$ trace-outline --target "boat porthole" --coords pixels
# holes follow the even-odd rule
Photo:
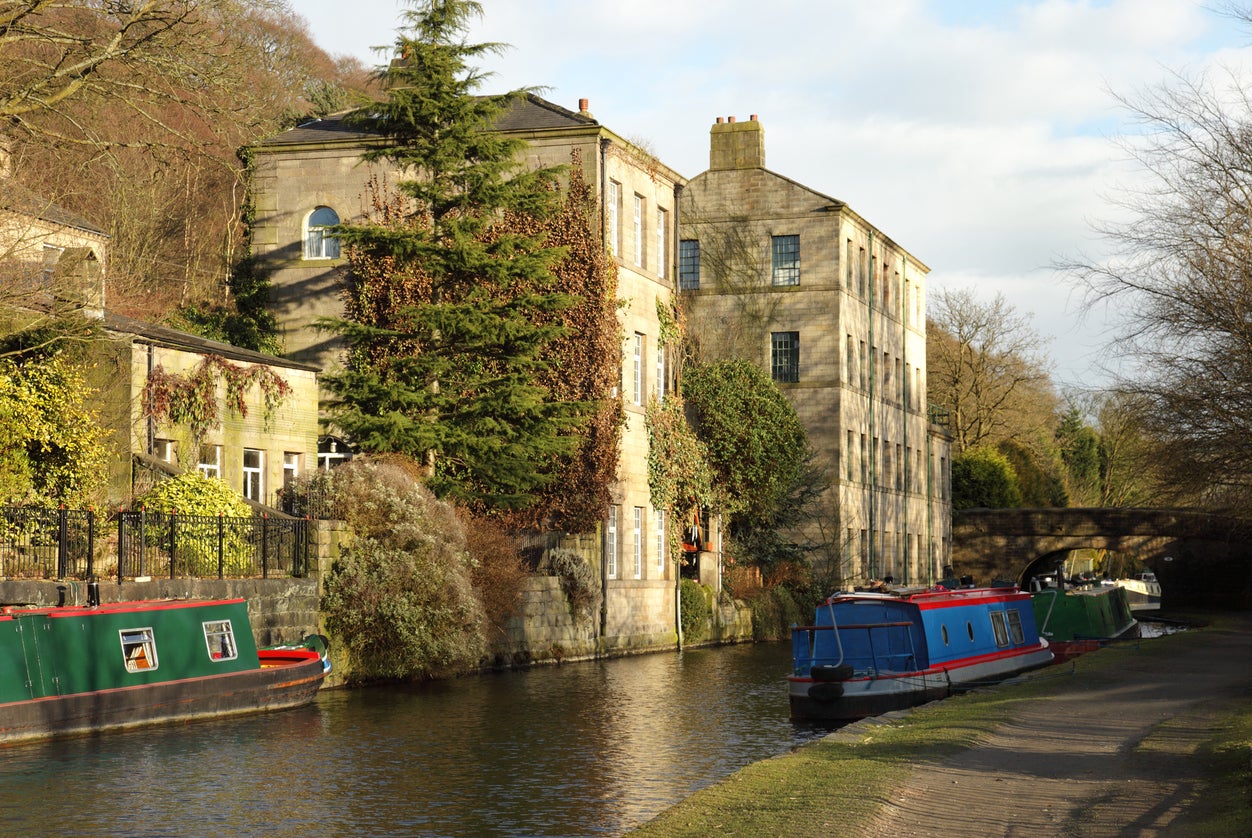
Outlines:
[[[975,638],[974,630],[971,622],[967,622],[967,630],[970,641],[973,642]]]
[[[948,631],[946,625],[941,625],[941,629],[942,637],[945,646],[949,645],[949,636]]]

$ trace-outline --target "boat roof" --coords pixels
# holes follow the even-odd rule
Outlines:
[[[222,599],[169,599],[141,600],[106,603],[97,606],[79,605],[53,606],[5,606],[0,609],[0,620],[33,615],[46,615],[50,617],[63,617],[147,612],[165,610],[239,604],[247,601],[242,598]]]

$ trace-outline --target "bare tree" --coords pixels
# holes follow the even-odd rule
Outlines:
[[[244,163],[236,157],[239,149],[290,124],[301,115],[351,101],[347,89],[364,87],[365,70],[350,59],[332,60],[312,43],[305,23],[286,0],[135,0],[125,3],[72,0],[0,0],[0,124],[13,155],[12,177],[34,187],[49,200],[100,225],[111,235],[110,307],[145,316],[160,316],[179,303],[225,300],[228,270],[243,240]]]
[[[1136,361],[1137,375],[1119,386],[1139,404],[1145,433],[1160,443],[1156,453],[1177,487],[1194,502],[1220,507],[1239,505],[1252,496],[1252,104],[1245,81],[1230,71],[1195,77],[1176,75],[1167,83],[1121,101],[1138,123],[1138,130],[1123,143],[1144,174],[1144,185],[1121,194],[1117,202],[1129,220],[1099,228],[1115,248],[1112,256],[1098,261],[1076,260],[1066,265],[1087,291],[1088,305],[1115,305],[1127,324],[1111,348]]]
[[[999,294],[989,303],[980,302],[969,289],[944,289],[931,297],[932,307],[927,332],[927,383],[932,402],[948,408],[954,441],[953,454],[982,445],[992,445],[1009,440],[1035,450],[1052,430],[1060,401],[1054,390],[1040,349],[1041,339],[1030,326],[1028,316],[1019,313]]]

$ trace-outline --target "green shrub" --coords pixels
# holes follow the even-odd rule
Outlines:
[[[680,584],[680,599],[681,623],[684,639],[690,642],[698,642],[708,635],[712,613],[710,604],[711,590],[693,580],[684,578]]]
[[[472,560],[467,550],[465,533],[453,507],[439,501],[400,464],[377,464],[358,459],[333,471],[335,500],[356,536],[349,547],[343,548],[324,580],[322,607],[328,629],[346,648],[353,664],[349,680],[407,679],[425,677],[478,664],[485,649],[482,607],[471,586]]]
[[[547,552],[540,564],[539,571],[558,577],[572,616],[577,621],[584,621],[592,619],[600,599],[597,575],[591,566],[582,555],[572,550],[561,548],[557,548]]]
[[[750,601],[752,611],[754,640],[778,640],[789,639],[791,626],[808,624],[811,618],[807,609],[797,601],[792,591],[783,585],[762,590],[759,596]]]
[[[219,517],[252,519],[254,513],[248,503],[221,479],[205,477],[198,472],[186,472],[157,484],[134,500],[134,506],[150,511],[213,518]],[[214,520],[181,521],[177,552],[178,569],[196,575],[217,575],[219,565],[218,542],[219,535],[218,522]],[[253,568],[254,550],[248,539],[238,527],[230,526],[221,529],[221,567],[224,574],[235,576],[249,574]],[[150,526],[144,537],[152,545],[161,545],[169,535],[165,527]]]

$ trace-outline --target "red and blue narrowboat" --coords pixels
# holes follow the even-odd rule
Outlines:
[[[276,710],[304,705],[313,700],[329,668],[323,637],[313,636],[298,646],[257,649],[243,598],[216,600],[156,600],[53,607],[5,607],[0,610],[0,744],[148,725]]]
[[[793,672],[788,678],[791,718],[798,721],[841,722],[906,708],[1046,665],[1054,658],[1047,641],[1038,634],[1030,594],[1013,587],[946,589],[938,585],[935,589],[894,593],[837,593],[816,608],[814,625],[792,628]]]

